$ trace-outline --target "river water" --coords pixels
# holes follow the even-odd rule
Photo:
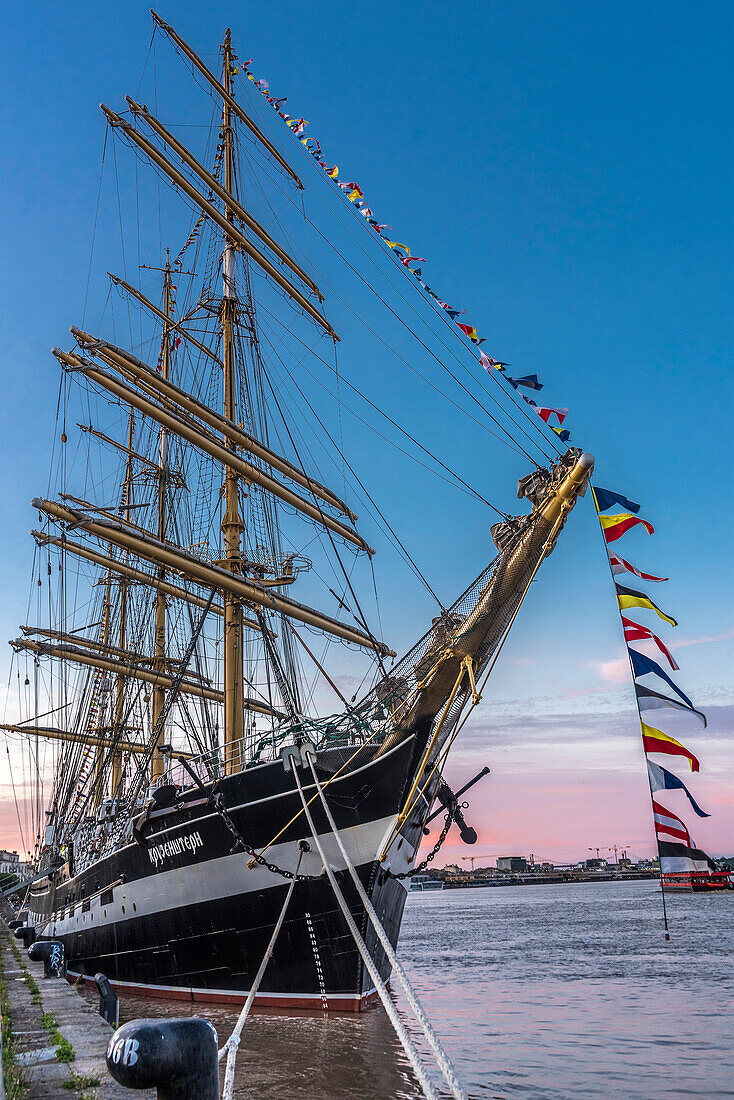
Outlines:
[[[638,882],[467,889],[410,894],[404,916],[399,955],[471,1098],[526,1097],[660,1100],[675,1097],[734,1097],[734,893],[668,896],[671,942],[664,942],[659,883]],[[381,1005],[358,1016],[330,1016],[314,1013],[253,1014],[244,1027],[237,1065],[236,1096],[288,1100],[356,1100],[417,1097],[421,1094]],[[232,1029],[238,1012],[213,1006],[151,1001],[122,995],[121,1018],[160,1015],[205,1014],[217,1028],[221,1045]],[[400,995],[395,994],[400,1011],[428,1063],[431,1056]]]

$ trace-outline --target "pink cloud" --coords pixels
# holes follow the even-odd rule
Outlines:
[[[597,665],[599,672],[603,679],[616,683],[626,681],[630,676],[630,667],[628,657],[621,657],[610,661],[602,662]]]
[[[620,683],[626,681],[630,675],[629,662],[625,655],[611,660],[593,664],[603,680],[614,683]],[[734,626],[717,635],[678,639],[667,642],[671,650],[677,650],[688,647],[730,640],[734,638]],[[657,658],[658,652],[651,642],[647,643],[643,641],[634,644],[646,653],[648,646],[653,659]],[[572,690],[563,693],[568,697],[574,697],[578,695],[593,694],[606,689],[581,689],[577,692]]]
[[[676,650],[681,648],[729,640],[734,639],[734,627],[714,636],[703,636],[698,638],[682,639],[679,641],[674,641],[669,647]]]

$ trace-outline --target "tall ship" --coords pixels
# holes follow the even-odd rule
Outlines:
[[[14,640],[27,714],[5,730],[55,754],[26,902],[37,934],[63,941],[69,979],[91,979],[100,970],[121,989],[178,999],[244,1002],[295,876],[293,895],[255,1002],[264,1005],[359,1011],[375,993],[307,825],[306,806],[332,870],[383,979],[390,967],[346,866],[345,851],[394,946],[428,818],[437,805],[446,809],[439,845],[462,812],[444,777],[446,761],[530,589],[587,484],[594,460],[551,433],[503,382],[499,389],[520,435],[541,441],[548,459],[540,463],[520,446],[519,516],[500,512],[486,537],[486,565],[453,600],[415,627],[416,642],[400,657],[384,638],[376,608],[374,534],[387,537],[411,563],[395,518],[382,514],[374,480],[350,461],[349,440],[336,436],[308,400],[301,367],[316,360],[332,389],[346,388],[327,302],[348,289],[322,287],[307,248],[284,230],[273,200],[268,218],[253,215],[251,201],[265,188],[296,211],[306,190],[332,184],[297,131],[269,95],[258,112],[228,31],[217,64],[206,62],[172,27],[154,15],[157,36],[170,42],[211,104],[212,122],[185,113],[185,96],[174,126],[133,96],[117,109],[101,104],[116,162],[129,153],[144,187],[173,188],[181,233],[139,277],[110,273],[110,300],[124,303],[128,324],[107,311],[97,327],[82,319],[54,354],[60,375],[59,426],[49,492],[35,499],[32,616]],[[333,192],[369,248],[372,227],[337,188]],[[173,130],[200,125],[211,140],[198,156]],[[317,253],[330,243],[308,220]],[[330,455],[331,479],[319,471],[322,454]],[[465,353],[477,355],[469,339],[457,331]],[[430,433],[414,443],[429,455]],[[395,314],[413,308],[400,296]],[[462,480],[443,463],[442,476]],[[383,415],[373,402],[367,419]]]

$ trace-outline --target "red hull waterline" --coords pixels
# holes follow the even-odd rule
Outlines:
[[[678,892],[702,892],[726,890],[734,889],[730,872],[673,872],[662,875],[662,882],[665,890]]]
[[[318,993],[292,995],[259,993],[254,997],[253,1006],[265,1009],[278,1009],[359,1013],[377,1000],[377,991],[373,989],[360,997],[352,994],[324,994]],[[149,986],[136,983],[110,980],[110,984],[117,990],[155,999],[222,1004],[243,1005],[248,997],[248,991],[222,991],[200,988],[165,986]],[[70,984],[83,983],[96,986],[92,977],[67,970],[66,977]]]

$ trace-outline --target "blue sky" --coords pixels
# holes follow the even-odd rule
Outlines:
[[[521,373],[538,372],[548,404],[569,406],[573,440],[597,455],[597,481],[640,501],[657,534],[632,533],[617,545],[624,557],[671,580],[650,592],[681,624],[665,640],[681,640],[679,682],[700,705],[718,708],[708,731],[678,730],[703,757],[696,790],[718,801],[716,813],[696,837],[719,851],[733,847],[731,681],[734,617],[728,472],[731,468],[732,181],[730,49],[734,16],[729,5],[587,3],[247,4],[181,2],[160,11],[214,65],[223,28],[231,24],[236,48],[309,125],[344,178],[358,180],[378,219],[422,257],[425,280],[462,309],[487,339],[484,349]],[[3,70],[2,319],[3,598],[0,632],[10,638],[25,615],[32,496],[45,492],[59,376],[48,352],[82,316],[105,127],[97,103],[121,107],[139,85],[152,30],[147,6],[85,4],[7,4],[2,14],[7,59]],[[457,778],[467,775],[483,745],[503,817],[493,814],[491,792],[477,801],[486,845],[534,843],[521,828],[522,812],[543,804],[536,834],[564,816],[576,797],[593,793],[563,833],[566,849],[580,852],[591,835],[651,845],[631,691],[619,674],[620,628],[590,501],[578,510],[526,603],[487,697],[487,707],[452,767]],[[339,298],[354,302],[399,353],[434,380],[441,370],[353,277],[325,260],[328,315],[341,335],[339,369],[491,500],[512,511],[515,481],[529,466],[427,389],[365,330]],[[490,558],[489,512],[395,454],[344,412],[351,458],[440,595],[449,602]],[[383,554],[377,565],[389,638],[406,647],[434,612],[427,597],[368,527]],[[410,323],[440,356],[445,338],[427,306],[376,240],[354,252],[390,304],[404,311],[402,296],[414,294]],[[160,96],[160,116],[174,128],[201,108],[180,64],[159,36],[143,77],[141,96]],[[107,290],[104,271],[121,269],[118,210],[108,150],[89,293],[88,318],[98,322]],[[310,212],[353,248],[356,226],[328,195],[329,183],[301,156]],[[243,96],[291,158],[302,154],[275,118],[243,88]],[[142,260],[159,263],[158,232],[144,215]],[[132,176],[120,149],[122,204],[127,213]],[[189,225],[172,208],[165,227],[183,238]],[[452,370],[471,368],[471,352],[456,345]],[[481,397],[479,373],[464,381]],[[201,134],[180,129],[194,148]],[[530,736],[542,718],[545,736]]]

